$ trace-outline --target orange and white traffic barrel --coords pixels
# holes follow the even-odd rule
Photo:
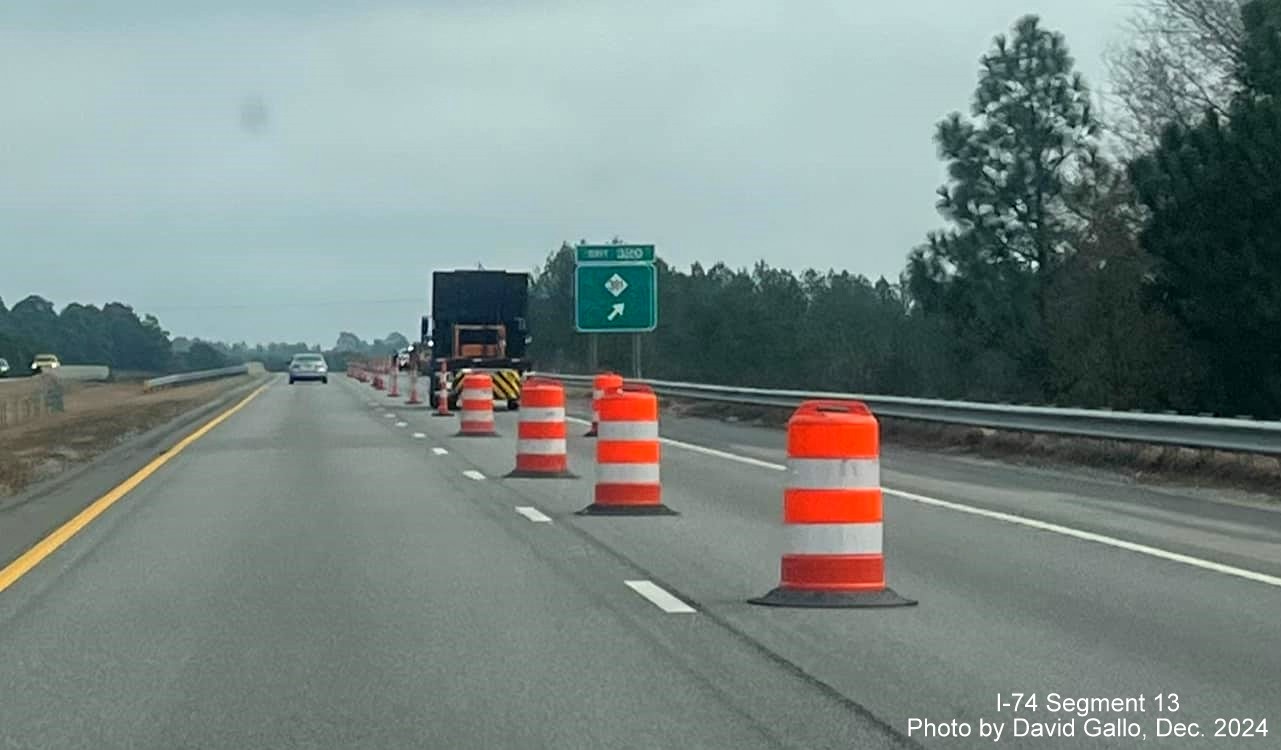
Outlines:
[[[409,370],[410,386],[410,390],[409,395],[405,402],[408,405],[417,405],[422,403],[419,393],[418,386],[418,363],[415,361],[411,361]]]
[[[389,367],[390,385],[387,395],[389,397],[399,397],[400,394],[398,389],[399,369],[394,359]]]
[[[540,478],[575,478],[568,468],[566,416],[564,386],[559,381],[531,376],[523,382],[520,403],[515,469],[507,477]]]
[[[598,435],[599,412],[599,404],[601,399],[606,392],[621,388],[625,380],[618,374],[610,372],[598,374],[593,378],[593,386],[591,407],[592,411],[592,423],[589,430],[583,437],[594,437]]]
[[[661,503],[660,452],[657,397],[649,386],[641,385],[625,385],[618,389],[606,390],[599,402],[599,419],[596,449],[596,474],[593,503],[577,513],[581,515],[677,515]]]
[[[854,401],[811,401],[803,403],[789,420],[787,442],[787,477],[783,497],[786,544],[782,556],[780,585],[762,597],[750,601],[757,604],[802,607],[884,607],[916,604],[886,587],[883,547],[883,511],[879,472],[879,424],[865,404]]]
[[[493,385],[491,376],[486,373],[469,373],[464,376],[460,400],[460,429],[457,436],[496,436],[493,406]]]
[[[438,387],[436,392],[437,400],[436,410],[432,415],[439,417],[452,417],[449,407],[450,388],[447,362],[441,360],[438,376]]]

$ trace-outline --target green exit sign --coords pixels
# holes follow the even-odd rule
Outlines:
[[[575,330],[585,333],[634,333],[654,331],[657,325],[658,303],[654,245],[580,245],[576,248],[575,295]]]
[[[608,333],[643,332],[654,331],[657,323],[657,287],[656,268],[652,264],[600,263],[577,265],[575,276],[575,327],[578,332]]]
[[[634,262],[653,263],[655,259],[655,252],[654,245],[580,245],[576,247],[578,263],[615,262]]]

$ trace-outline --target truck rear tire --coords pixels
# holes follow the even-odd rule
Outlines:
[[[507,401],[507,406],[508,410],[514,411],[519,409],[519,399],[511,399]]]

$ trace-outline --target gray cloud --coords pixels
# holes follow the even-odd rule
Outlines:
[[[1102,83],[1099,55],[1125,11],[1113,0],[912,3],[697,1],[683,3],[111,3],[112,11],[80,13],[82,4],[32,2],[0,19],[0,134],[7,145],[0,182],[0,291],[8,301],[32,291],[63,301],[128,299],[188,336],[329,340],[341,326],[380,336],[391,328],[412,329],[423,305],[432,268],[485,265],[531,268],[563,239],[611,237],[653,241],[668,260],[849,268],[872,276],[898,274],[906,252],[937,224],[932,192],[942,177],[931,129],[951,109],[964,108],[974,84],[978,56],[1022,12],[1037,12],[1064,33],[1092,84]],[[424,299],[305,311],[307,300]],[[242,118],[255,97],[264,104],[247,133]],[[260,308],[192,309],[200,304],[268,304]]]

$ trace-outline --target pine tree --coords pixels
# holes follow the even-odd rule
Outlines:
[[[1169,127],[1155,150],[1131,164],[1131,174],[1139,197],[1151,215],[1142,237],[1143,247],[1159,261],[1154,289],[1160,301],[1181,322],[1214,369],[1218,392],[1203,394],[1203,401],[1231,411],[1263,417],[1281,417],[1281,97],[1277,96],[1281,70],[1281,0],[1255,0],[1242,6],[1248,38],[1240,78],[1244,87],[1233,103],[1228,124],[1212,113],[1196,128]]]
[[[930,234],[927,244],[913,252],[908,266],[912,297],[929,312],[946,314],[959,329],[963,359],[978,360],[985,352],[1010,353],[1020,374],[1015,378],[1030,381],[1043,389],[1047,359],[1044,341],[1045,293],[1055,270],[1071,252],[1080,224],[1067,201],[1073,181],[1095,160],[1097,126],[1086,87],[1060,34],[1043,28],[1035,15],[1017,20],[1010,37],[997,36],[992,49],[984,56],[969,118],[954,112],[937,126],[936,140],[941,157],[948,162],[949,183],[939,189],[938,209],[952,228]]]

